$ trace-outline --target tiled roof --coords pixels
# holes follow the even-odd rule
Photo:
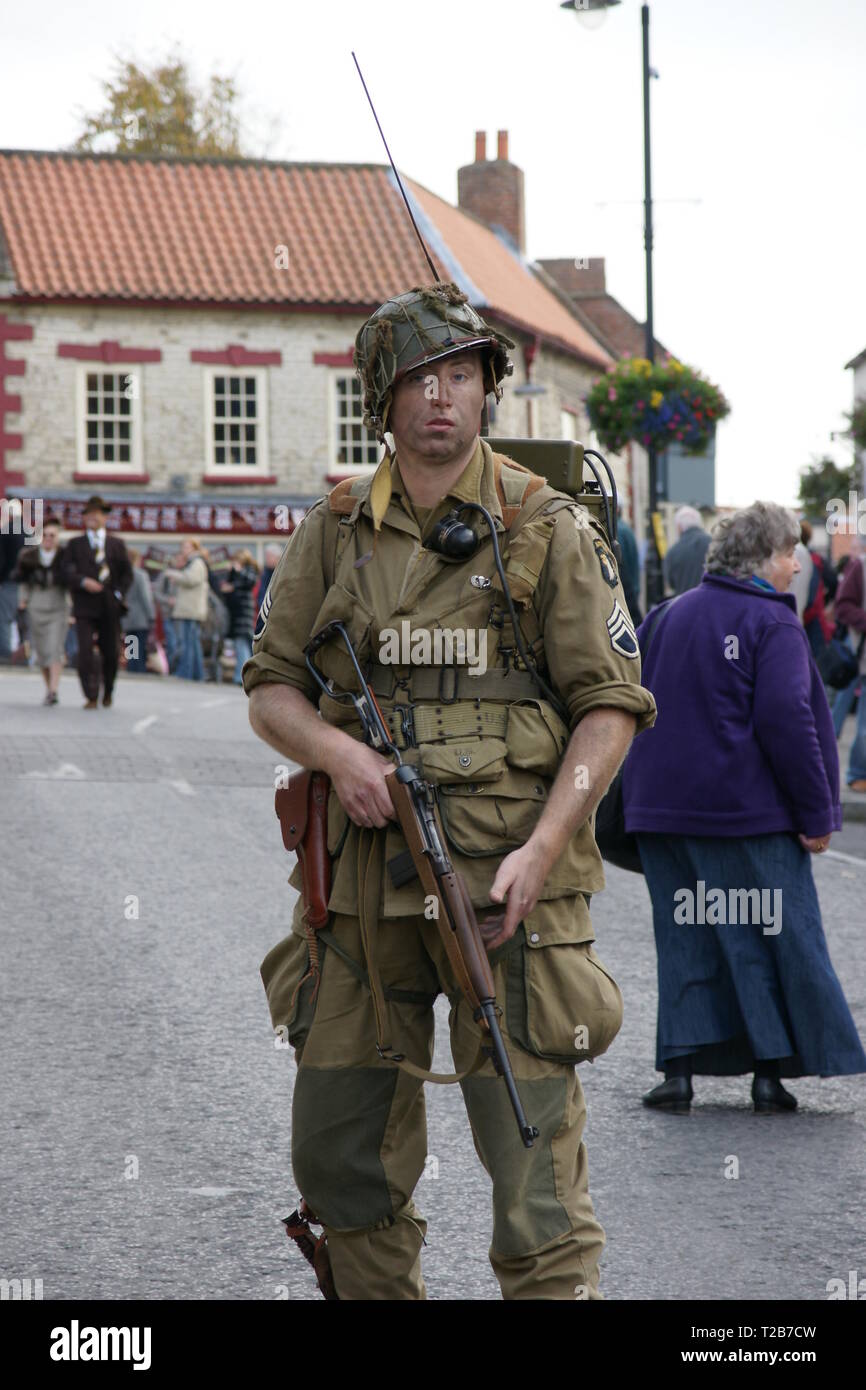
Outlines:
[[[388,166],[76,154],[57,152],[0,151],[0,240],[5,242],[5,268],[15,300],[114,300],[372,309],[392,294],[432,279]],[[406,181],[421,224],[444,278],[455,277],[476,305],[603,368],[610,359],[575,316],[489,228],[416,184]],[[288,248],[288,268],[274,265],[279,245]]]
[[[644,357],[646,352],[646,334],[645,325],[639,321],[612,295],[606,293],[598,296],[582,296],[574,299],[575,310],[590,322],[605,342],[613,348],[619,357]],[[656,338],[655,345],[657,359],[663,360],[671,354]]]

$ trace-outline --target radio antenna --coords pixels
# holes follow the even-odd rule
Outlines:
[[[371,97],[354,51],[352,51],[352,56],[389,160],[413,227],[428,264],[437,283],[442,283],[417,224],[401,179],[395,165]]]

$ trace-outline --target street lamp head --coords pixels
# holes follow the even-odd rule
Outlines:
[[[608,8],[619,4],[622,0],[564,0],[559,7],[573,12],[578,20],[587,28],[597,28],[604,22]]]

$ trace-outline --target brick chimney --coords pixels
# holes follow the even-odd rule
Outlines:
[[[486,131],[475,132],[475,162],[458,169],[458,205],[493,227],[499,226],[508,234],[521,253],[525,252],[524,174],[522,170],[510,162],[508,155],[508,131],[498,131],[496,160],[488,160],[486,156]]]

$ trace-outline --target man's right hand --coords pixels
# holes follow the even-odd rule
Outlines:
[[[103,586],[100,582],[90,577],[85,577],[82,582],[82,587],[89,592],[94,593],[102,592]]]
[[[339,800],[350,819],[359,826],[383,828],[395,815],[384,777],[394,769],[394,763],[366,745],[346,735],[345,740],[328,760],[330,764],[325,770],[329,775]]]

